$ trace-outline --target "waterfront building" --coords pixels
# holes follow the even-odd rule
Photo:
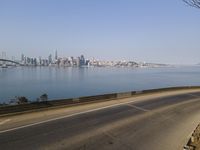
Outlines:
[[[55,56],[55,60],[58,60],[58,54],[56,49]]]
[[[80,60],[80,66],[84,66],[85,64],[85,60],[84,55],[81,55]]]
[[[80,57],[77,57],[76,62],[76,66],[80,67],[79,66],[81,65],[81,61]]]
[[[21,56],[21,62],[24,62],[25,57],[23,53]]]
[[[48,64],[52,64],[53,62],[51,53],[48,58]]]
[[[90,60],[86,59],[85,64],[86,66],[90,66],[89,65]]]

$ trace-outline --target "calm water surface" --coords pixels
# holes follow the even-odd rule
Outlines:
[[[72,68],[40,67],[18,67],[16,68],[10,68],[4,69],[0,68],[0,102],[7,102],[16,96],[25,96],[31,100],[34,100],[38,97],[44,93],[47,93],[50,99],[67,98],[83,96],[125,91],[140,90],[154,88],[158,88],[174,86],[200,85],[200,67],[185,67],[163,68]]]

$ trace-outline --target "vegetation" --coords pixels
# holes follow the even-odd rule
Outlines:
[[[0,108],[1,106],[10,105],[23,104],[27,104],[28,103],[32,101],[30,101],[24,96],[16,96],[15,99],[11,99],[8,104],[4,103],[0,103]],[[38,99],[37,97],[36,102],[47,102],[48,100],[48,96],[45,92],[45,94],[42,94]]]
[[[200,0],[183,0],[184,2],[193,7],[198,8],[200,9]]]
[[[47,101],[48,101],[48,95],[46,93],[42,95],[41,94],[40,99],[42,102]]]
[[[0,103],[0,107],[3,106],[8,105],[5,103]]]
[[[26,97],[22,96],[23,97],[17,97],[17,104],[27,104],[28,103],[28,99]]]
[[[36,101],[39,102],[44,102],[48,101],[48,95],[46,93],[42,95],[38,98],[37,99]]]

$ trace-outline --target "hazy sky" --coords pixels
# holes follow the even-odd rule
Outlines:
[[[41,56],[45,57],[52,53],[52,55],[57,48],[59,56],[76,56],[83,54],[88,58],[92,57],[109,60],[130,59],[140,61],[166,63],[189,64],[200,62],[200,10],[188,6],[180,0],[0,0],[0,52],[6,51],[8,56],[13,56],[20,57],[22,51],[25,55],[32,56]]]

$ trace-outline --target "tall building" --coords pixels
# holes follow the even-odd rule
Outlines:
[[[85,60],[84,55],[81,55],[80,60],[80,66],[81,66],[85,65]]]
[[[2,59],[6,59],[6,52],[2,52]]]
[[[37,66],[37,59],[35,57],[33,60],[33,65],[36,66]]]
[[[78,66],[78,68],[81,64],[80,57],[77,57],[76,62],[76,66]]]
[[[56,49],[55,56],[55,60],[58,60],[58,56],[57,51]]]
[[[25,58],[23,53],[21,56],[21,62],[23,62]]]
[[[52,64],[52,55],[50,54],[48,58],[48,64]]]
[[[42,65],[42,59],[40,55],[39,60],[39,65]]]

